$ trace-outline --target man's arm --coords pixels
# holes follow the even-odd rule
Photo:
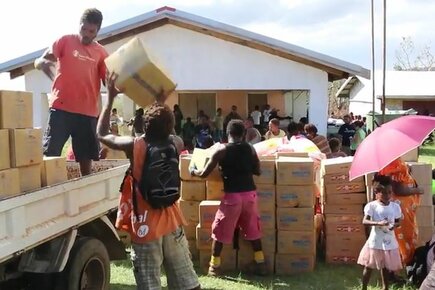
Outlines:
[[[117,89],[115,87],[115,82],[117,75],[112,74],[106,78],[107,89],[108,93],[108,99],[107,103],[104,107],[100,115],[97,126],[97,136],[101,143],[112,149],[116,150],[120,150],[125,152],[128,158],[132,157],[134,141],[134,137],[130,136],[118,136],[109,133],[110,115],[113,104],[114,99],[118,93]]]
[[[54,78],[54,75],[52,71],[52,69],[57,61],[57,60],[54,54],[52,53],[50,48],[48,48],[42,55],[41,57],[36,59],[34,63],[34,67],[39,70],[42,70],[53,82]]]
[[[217,150],[211,157],[208,161],[203,171],[202,172],[194,168],[191,172],[192,175],[201,177],[202,178],[206,178],[213,170],[217,165],[221,159],[225,156],[226,148],[222,148],[222,149]]]

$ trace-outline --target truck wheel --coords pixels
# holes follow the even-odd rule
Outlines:
[[[97,239],[93,238],[79,238],[74,245],[70,253],[68,261],[58,285],[56,289],[75,290],[86,290],[91,289],[104,290],[109,289],[110,277],[110,263],[108,253],[103,243]]]

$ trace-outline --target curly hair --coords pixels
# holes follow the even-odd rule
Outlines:
[[[145,140],[148,142],[158,142],[166,140],[173,131],[174,129],[175,119],[172,111],[168,105],[156,102],[144,109],[144,120]]]
[[[234,138],[241,138],[243,137],[245,133],[245,129],[243,121],[238,119],[234,119],[230,121],[227,126],[227,133],[228,135],[233,137]]]
[[[88,8],[90,9],[86,9],[83,13],[80,20],[80,23],[82,23],[86,22],[98,26],[98,29],[100,29],[102,24],[103,17],[102,12],[95,8]]]

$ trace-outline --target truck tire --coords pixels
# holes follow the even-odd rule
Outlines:
[[[83,237],[77,240],[71,250],[67,264],[60,278],[58,281],[56,289],[69,290],[87,290],[89,289],[108,290],[110,282],[110,262],[108,253],[103,243],[99,239]]]

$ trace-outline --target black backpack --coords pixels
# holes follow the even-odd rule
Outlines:
[[[412,261],[406,266],[407,277],[410,282],[418,287],[422,284],[428,273],[427,264],[427,256],[429,252],[434,248],[435,242],[434,241],[431,245],[428,240],[425,245],[417,248],[414,253]]]
[[[143,198],[155,209],[159,209],[168,207],[174,204],[180,197],[180,180],[178,154],[177,150],[173,142],[169,138],[167,141],[157,144],[148,144],[145,161],[142,171],[142,176],[140,184],[138,186]]]

